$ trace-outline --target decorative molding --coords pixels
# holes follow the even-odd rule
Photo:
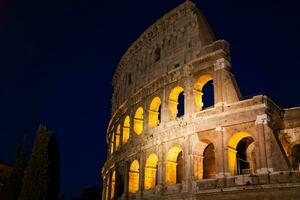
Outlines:
[[[255,122],[256,125],[260,124],[264,124],[265,125],[266,123],[267,125],[270,120],[270,117],[266,114],[262,114],[264,115],[257,115],[257,118]]]
[[[228,61],[224,58],[219,58],[221,59],[218,59],[214,65],[214,71],[218,71],[217,70],[230,68],[231,66],[230,62]]]

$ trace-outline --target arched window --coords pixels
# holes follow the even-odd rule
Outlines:
[[[199,110],[201,110],[204,108],[206,108],[214,105],[214,96],[213,79],[211,75],[202,75],[204,76],[200,76],[200,77],[197,81],[194,86],[194,96],[196,105]]]
[[[136,112],[135,114],[134,121],[134,132],[138,135],[140,135],[141,134],[143,130],[144,116],[144,111],[142,107],[139,107]]]
[[[182,150],[180,147],[172,147],[168,152],[167,156],[166,169],[166,183],[170,185],[172,184],[181,183],[183,179],[184,173],[184,162]]]
[[[149,111],[149,127],[152,128],[153,128],[158,126],[160,122],[160,113],[161,101],[159,97],[156,97],[151,101]]]
[[[195,178],[199,180],[209,178],[214,178],[216,175],[215,150],[212,142],[208,140],[202,140],[195,145],[193,161],[194,165],[194,174]]]
[[[175,119],[176,117],[180,117],[184,115],[184,94],[183,96],[184,91],[182,87],[178,86],[174,88],[171,91],[168,101],[168,106],[171,113],[171,116]]]
[[[156,155],[155,154],[151,154],[146,161],[145,176],[145,181],[144,186],[146,190],[155,188],[157,181],[157,163],[158,159]]]
[[[254,140],[253,138],[249,133],[245,132],[238,132],[232,136],[228,143],[228,158],[229,170],[231,174],[231,175],[250,174],[250,173],[255,171],[255,150],[254,152],[255,146]]]
[[[203,178],[205,179],[210,178],[214,178],[216,175],[216,170],[215,155],[215,151],[214,146],[211,142],[205,149],[203,155]]]
[[[119,146],[120,142],[121,129],[121,125],[118,125],[116,130],[115,139],[115,149],[117,150]]]
[[[295,170],[300,170],[300,144],[297,144],[293,146],[291,153],[291,160],[292,168]]]
[[[154,58],[153,56],[154,62],[158,62],[160,60],[161,56],[161,50],[162,49],[158,48],[154,51],[154,56],[153,54]]]
[[[128,187],[129,187],[128,189],[130,193],[136,193],[139,189],[139,162],[136,160],[134,160],[131,164],[129,174],[129,182]]]
[[[127,143],[128,140],[130,136],[130,117],[128,116],[126,116],[124,121],[123,128],[123,140],[122,138],[123,144]]]

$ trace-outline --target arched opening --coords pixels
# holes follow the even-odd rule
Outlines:
[[[145,172],[145,181],[144,186],[146,190],[150,189],[154,189],[157,183],[157,165],[158,159],[156,155],[155,154],[151,154],[146,161]]]
[[[168,107],[171,113],[172,118],[175,119],[176,117],[180,117],[184,115],[184,91],[182,87],[178,86],[174,88],[173,88],[170,94],[168,101]]]
[[[143,114],[144,116],[144,111],[142,107],[139,107],[136,112],[134,118],[134,132],[138,135],[140,135],[142,133],[143,129],[144,118]]]
[[[153,128],[158,126],[160,122],[160,113],[161,101],[159,97],[156,97],[151,101],[149,111],[149,127],[152,128]]]
[[[232,176],[233,175],[249,174],[256,171],[255,163],[255,145],[253,137],[248,133],[246,132],[240,132],[235,134],[234,134],[231,138],[228,143],[228,160],[229,170]]]
[[[184,96],[184,92],[181,92],[178,97],[178,104],[177,108],[178,112],[176,117],[180,117],[184,116],[185,111],[184,110],[184,99],[185,101]]]
[[[207,74],[200,77],[197,81],[194,86],[194,96],[197,108],[200,110],[210,107],[214,105],[214,94],[213,79],[211,75]]]
[[[122,137],[123,144],[127,143],[128,140],[130,136],[130,117],[127,115],[125,118],[123,126],[123,139]]]
[[[119,146],[120,142],[121,129],[121,125],[118,125],[116,130],[115,139],[115,149],[117,150]]]
[[[215,155],[215,151],[214,146],[211,142],[206,148],[204,151],[203,156],[203,178],[205,179],[210,178],[214,178],[216,175],[216,170]]]
[[[128,188],[129,186],[128,191],[131,193],[136,193],[139,189],[139,162],[136,160],[134,160],[131,164],[129,174],[129,181]]]
[[[215,153],[215,149],[213,143],[208,140],[201,140],[196,146],[194,150],[194,154],[193,158],[194,164],[194,177],[199,180],[204,179],[211,178],[215,178],[216,174],[216,168]]]
[[[184,162],[183,155],[182,151],[178,154],[177,161],[177,167],[176,172],[177,170],[176,176],[177,174],[176,183],[181,183],[183,179],[184,173]]]
[[[124,174],[121,172],[120,174],[119,170],[120,170],[124,171],[123,170],[119,168],[117,171],[116,178],[117,176],[116,183],[116,197],[118,198],[122,197],[122,196],[124,192]]]
[[[297,144],[293,146],[291,152],[291,160],[292,168],[295,170],[300,170],[300,144]]]
[[[160,60],[161,56],[161,49],[160,48],[156,48],[154,52],[154,56],[153,54],[154,57],[153,58],[154,62],[158,62]]]
[[[116,174],[115,169],[112,173],[111,178],[111,186],[110,195],[111,193],[110,198],[112,200],[113,200],[115,196],[115,184]]]
[[[170,185],[172,184],[181,183],[183,179],[184,173],[184,161],[182,149],[179,147],[172,147],[168,152],[167,156],[166,169],[166,183]]]

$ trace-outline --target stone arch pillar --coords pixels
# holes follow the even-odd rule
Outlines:
[[[222,105],[224,103],[230,103],[234,102],[239,101],[240,97],[240,92],[238,87],[236,83],[235,85],[235,80],[229,70],[230,70],[231,65],[229,61],[224,58],[217,59],[214,65],[214,93],[215,105],[218,106]]]

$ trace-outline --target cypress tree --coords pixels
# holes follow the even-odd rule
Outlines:
[[[22,187],[22,183],[27,162],[26,157],[26,138],[24,137],[21,147],[21,149],[17,148],[16,158],[16,162],[14,167],[8,180],[4,187],[3,193],[2,194],[0,198],[2,200],[17,200],[20,193]]]
[[[52,131],[48,131],[46,127],[40,126],[37,131],[31,156],[24,178],[22,189],[18,200],[57,200],[59,191],[59,157],[58,146],[57,141],[53,132]]]

